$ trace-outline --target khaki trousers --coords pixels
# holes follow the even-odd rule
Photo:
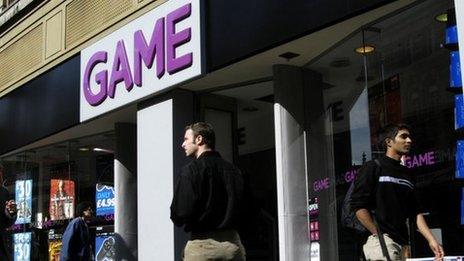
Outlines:
[[[405,260],[410,257],[410,250],[408,245],[402,246],[391,239],[388,234],[384,234],[384,238],[387,250],[392,261],[401,261]],[[363,251],[367,261],[386,261],[386,259],[383,255],[379,239],[376,235],[371,235],[366,242],[363,247]]]
[[[184,250],[184,261],[220,261],[224,260],[239,261],[245,261],[246,259],[245,249],[241,243],[238,233],[234,230],[220,230],[222,231],[217,231],[202,233],[192,233],[192,240],[188,241]]]

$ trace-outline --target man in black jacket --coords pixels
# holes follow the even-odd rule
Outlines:
[[[375,212],[375,218],[381,233],[385,234],[385,241],[391,260],[403,260],[410,257],[408,231],[406,223],[407,218],[415,219],[419,231],[426,239],[437,260],[442,260],[444,253],[443,248],[438,243],[431,232],[422,214],[423,213],[416,201],[413,179],[409,169],[401,164],[401,157],[409,152],[412,143],[409,126],[402,124],[386,126],[379,137],[379,141],[386,150],[386,154],[375,162],[370,160],[361,168],[357,177],[351,198],[351,206],[358,219],[368,231],[372,234],[364,246],[364,251],[366,258],[376,260],[384,260],[379,243],[378,234],[379,232],[370,213]]]
[[[215,145],[215,133],[210,124],[199,122],[186,127],[182,146],[187,156],[194,157],[193,161],[184,167],[176,185],[171,206],[171,218],[175,225],[184,226],[185,232],[191,232],[191,239],[187,244],[184,251],[184,261],[217,260],[245,260],[245,251],[237,231],[243,213],[242,209],[244,205],[244,187],[242,175],[234,165],[222,159],[218,152],[214,151]]]
[[[0,260],[11,260],[11,254],[7,245],[7,239],[8,233],[6,233],[6,228],[10,227],[14,223],[16,219],[17,208],[15,203],[12,199],[9,192],[3,185],[3,167],[4,166],[0,165]]]

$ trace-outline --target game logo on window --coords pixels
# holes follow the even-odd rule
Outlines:
[[[75,186],[73,181],[69,180],[65,180],[51,179],[50,200],[50,208],[49,208],[51,220],[57,220],[70,219],[74,217],[75,190]]]
[[[17,180],[15,184],[15,200],[17,204],[17,218],[15,224],[23,224],[31,222],[32,212],[32,180]]]
[[[104,227],[96,227],[95,248],[95,261],[112,261],[116,260],[115,257],[115,241],[114,234],[112,226],[108,226]]]
[[[114,214],[115,198],[114,188],[111,186],[109,186],[101,184],[97,184],[96,187],[96,215],[99,216],[103,216],[112,215]]]
[[[32,233],[28,232],[27,233],[23,233],[13,234],[14,254],[14,261],[28,261],[30,260],[31,248],[31,243]]]

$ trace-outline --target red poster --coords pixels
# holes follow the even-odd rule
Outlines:
[[[399,76],[395,75],[373,86],[368,88],[369,104],[369,117],[371,133],[371,142],[374,149],[378,143],[377,139],[378,131],[387,125],[387,124],[400,123],[402,118],[401,111],[401,98]]]
[[[75,189],[74,181],[69,180],[65,180],[51,179],[50,200],[50,219],[55,220],[70,219],[74,217]]]

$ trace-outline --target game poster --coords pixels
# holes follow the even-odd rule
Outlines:
[[[31,241],[32,235],[31,231],[26,233],[21,233],[13,234],[14,254],[14,261],[30,261],[31,251]]]
[[[461,179],[464,178],[464,140],[458,140],[456,143],[456,148],[455,161],[456,167],[455,171],[455,175],[457,179]]]
[[[464,99],[462,94],[457,94],[459,95],[455,95],[455,129],[458,129],[464,127]]]
[[[51,220],[57,220],[70,219],[74,217],[75,190],[75,186],[74,181],[69,180],[65,180],[51,179],[50,198],[50,208],[49,208]]]
[[[17,180],[15,184],[15,200],[17,204],[17,218],[14,224],[23,224],[31,222],[32,212],[32,180]]]
[[[377,137],[378,130],[390,123],[401,122],[402,118],[401,111],[401,99],[399,75],[394,75],[386,80],[368,88],[369,112],[369,121],[371,133],[371,142],[374,147],[378,144]]]
[[[96,215],[99,216],[113,215],[114,214],[115,198],[115,194],[113,186],[109,186],[101,184],[96,184]]]
[[[95,261],[115,261],[115,241],[114,234],[112,226],[107,226],[105,227],[97,227],[96,231],[95,244]]]
[[[56,233],[53,229],[49,231],[48,249],[49,255],[49,261],[59,261],[62,244],[62,239],[61,241],[62,235],[58,233]]]

